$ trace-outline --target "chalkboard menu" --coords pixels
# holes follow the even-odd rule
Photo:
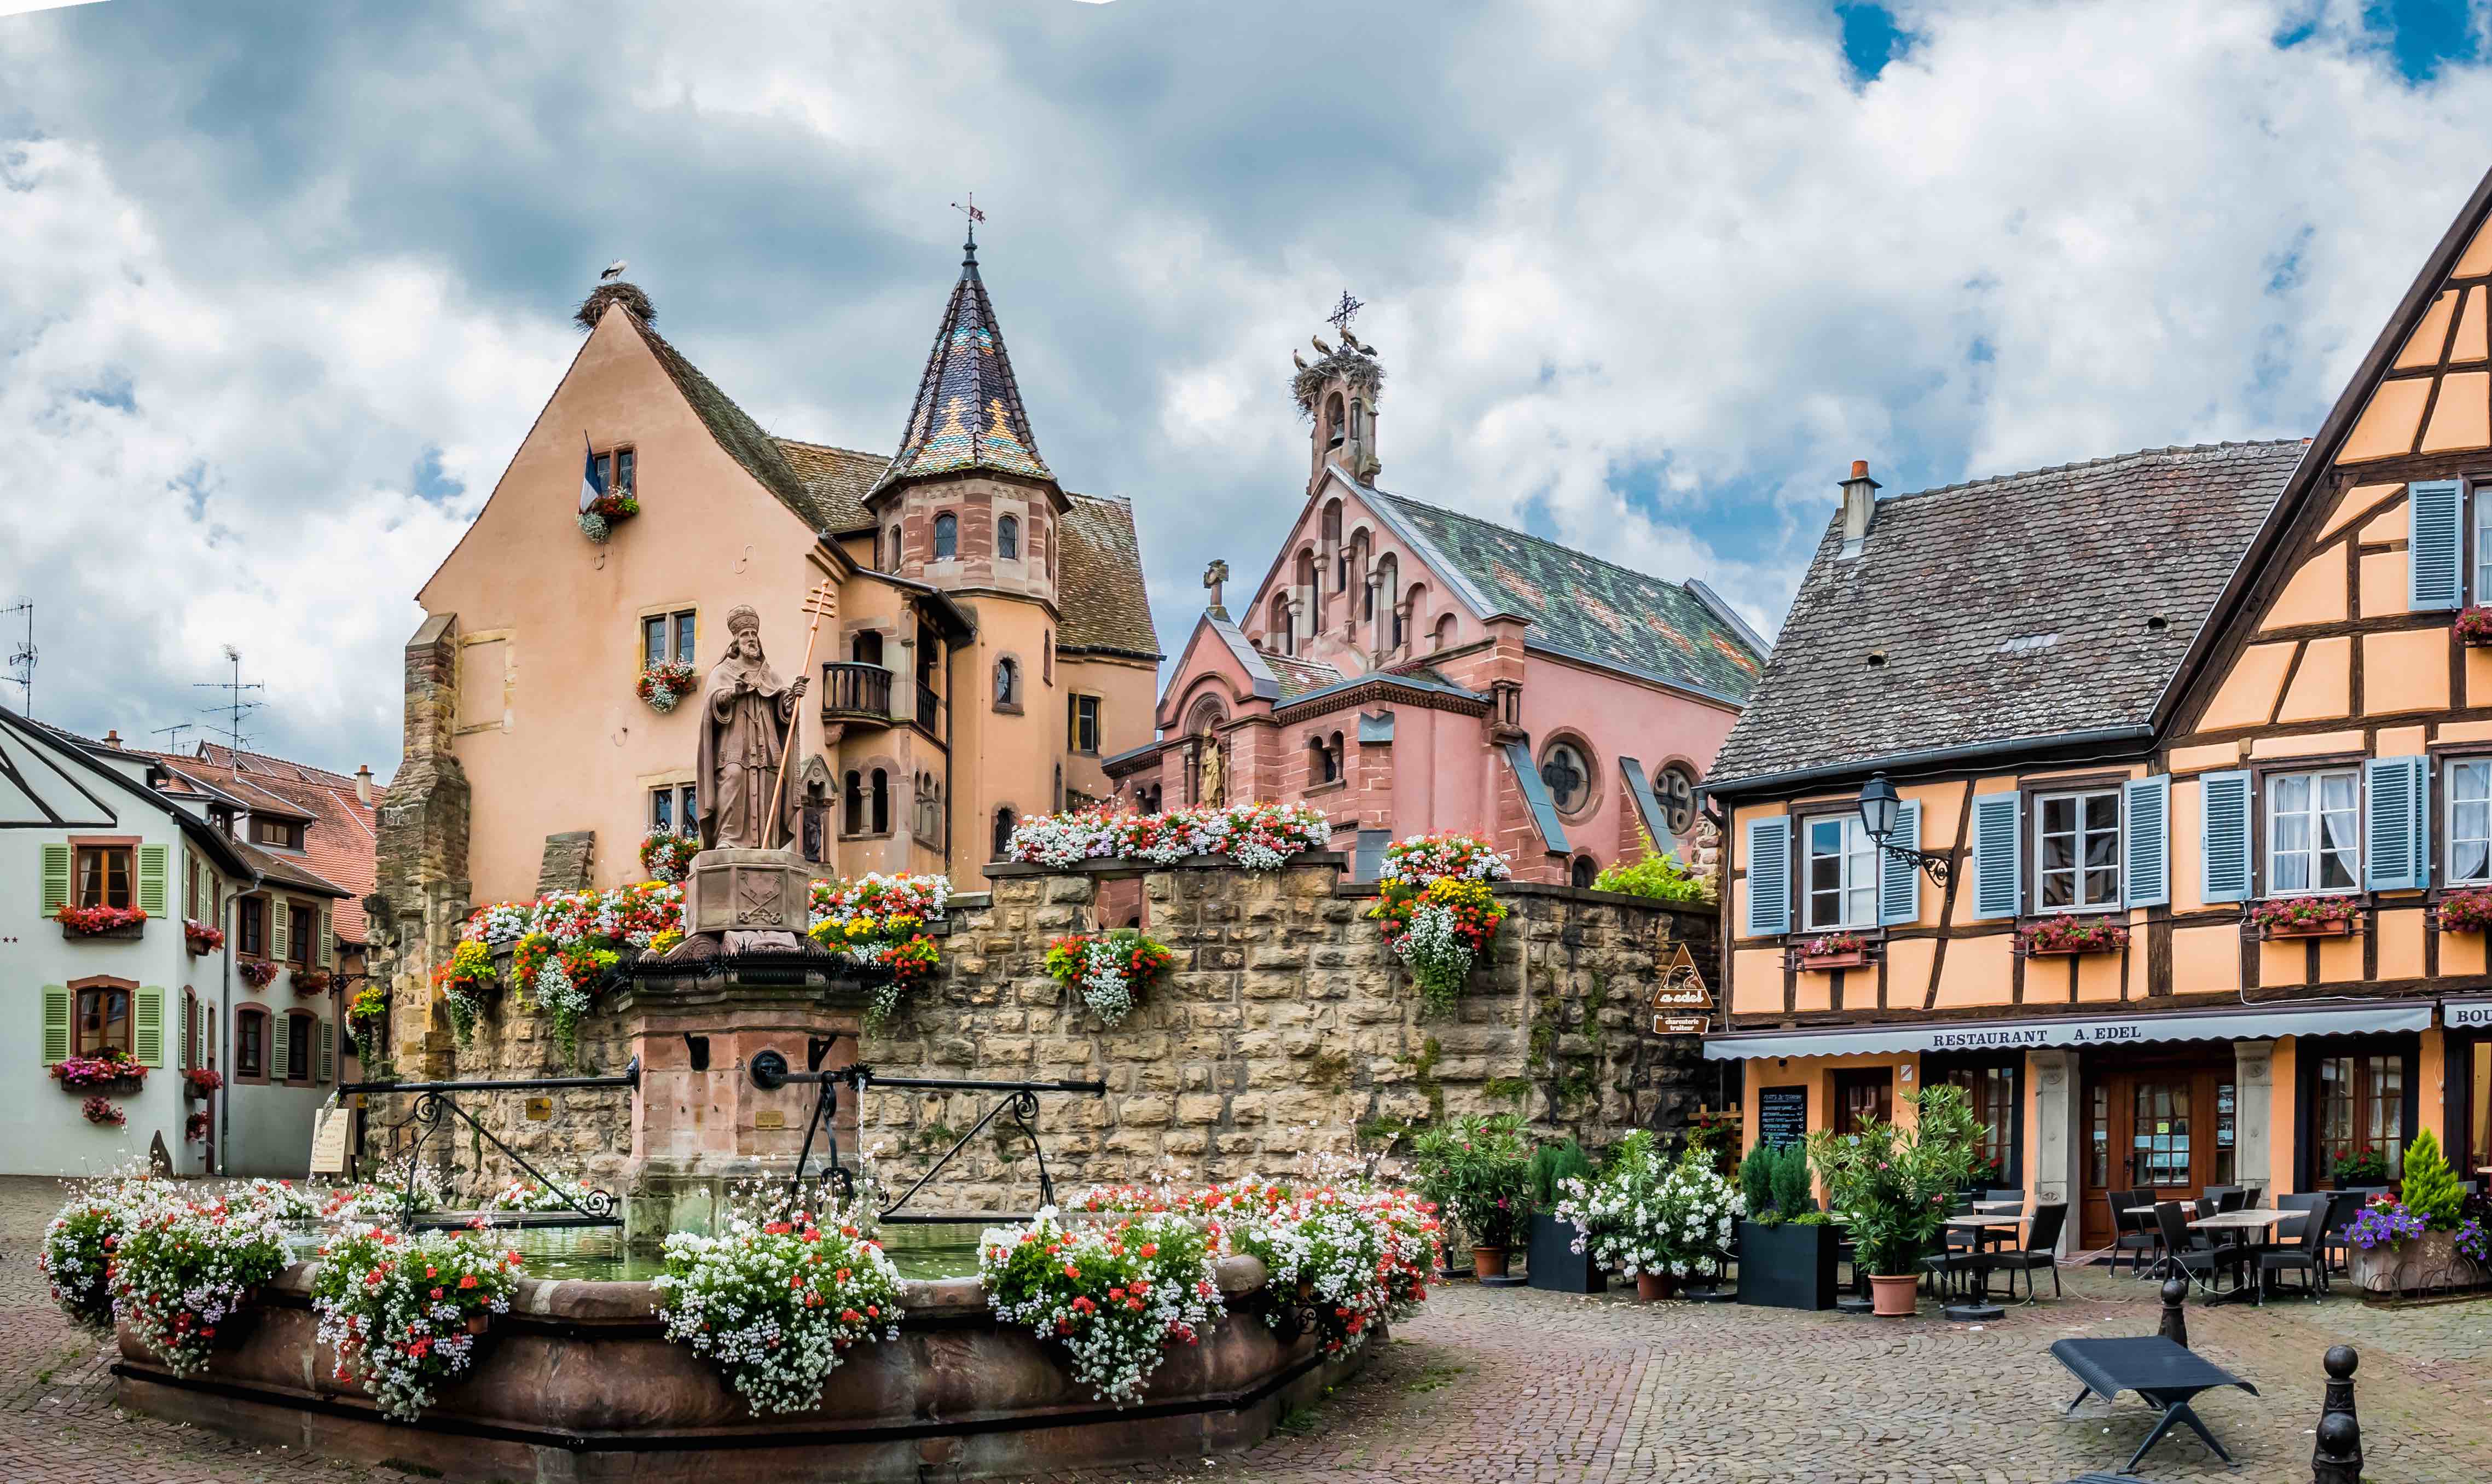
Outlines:
[[[1762,1087],[1759,1092],[1758,1142],[1769,1146],[1780,1148],[1802,1143],[1807,1131],[1808,1089],[1804,1085]]]

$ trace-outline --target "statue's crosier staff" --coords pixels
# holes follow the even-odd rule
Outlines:
[[[781,809],[795,750],[796,735],[801,724],[801,707],[791,711],[783,744],[783,758],[768,816],[768,837],[774,844],[784,824]],[[806,600],[805,609],[811,615],[805,655],[795,673],[802,678],[810,670],[816,640],[822,619],[836,614],[836,600],[831,584],[826,580],[817,584]]]

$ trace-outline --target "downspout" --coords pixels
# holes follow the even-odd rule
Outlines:
[[[943,697],[944,713],[943,742],[946,779],[942,854],[943,874],[947,879],[951,876],[956,824],[959,760],[955,746],[955,727],[958,698],[962,693],[957,668],[962,657],[962,646],[946,640],[946,686],[948,694]]]
[[[221,956],[220,1005],[215,1032],[211,1039],[217,1050],[217,1067],[222,1083],[212,1104],[216,1111],[212,1115],[217,1175],[224,1177],[231,1169],[230,1137],[230,1103],[237,1085],[231,1075],[231,992],[234,959],[238,951],[238,905],[242,891],[230,892],[220,909],[220,928],[225,935],[225,950]]]

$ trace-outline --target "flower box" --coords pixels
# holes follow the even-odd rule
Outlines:
[[[64,1090],[104,1093],[119,1096],[134,1095],[142,1089],[147,1069],[125,1054],[115,1052],[92,1056],[72,1056],[54,1064],[49,1071]]]
[[[1607,1291],[1607,1275],[1587,1252],[1579,1253],[1574,1250],[1578,1230],[1574,1224],[1544,1210],[1532,1213],[1527,1255],[1528,1286],[1535,1289],[1577,1294],[1600,1293]]]
[[[333,982],[332,971],[324,967],[297,967],[292,972],[291,979],[292,987],[298,994],[308,996],[327,993]]]
[[[255,990],[264,988],[275,979],[280,967],[275,962],[262,959],[244,960],[238,966],[236,972],[247,985]]]
[[[2068,956],[2124,951],[2131,938],[2127,926],[2110,917],[2058,913],[2017,929],[2018,950],[2027,956]]]
[[[1783,1222],[1769,1225],[1744,1220],[1740,1223],[1736,1300],[1743,1305],[1820,1311],[1834,1308],[1837,1295],[1836,1272],[1843,1229],[1831,1223]]]
[[[2465,609],[2458,614],[2452,625],[2454,635],[2459,643],[2470,646],[2492,645],[2492,607],[2477,606]]]
[[[2434,928],[2443,933],[2483,933],[2492,930],[2492,887],[2460,887],[2447,892],[2433,907]]]
[[[661,714],[670,713],[683,698],[694,694],[698,689],[698,671],[692,664],[674,661],[664,661],[644,668],[636,685],[637,694],[653,709]]]
[[[225,935],[221,928],[193,919],[185,919],[184,931],[189,951],[194,957],[204,956],[221,950],[225,944]]]
[[[64,904],[53,913],[67,938],[95,938],[134,939],[140,937],[148,915],[142,907],[83,906]]]
[[[2492,1270],[2457,1250],[2458,1232],[2426,1230],[2420,1236],[2366,1249],[2357,1247],[2350,1252],[2349,1272],[2354,1288],[2367,1295],[2399,1296],[2478,1288],[2492,1283]]]
[[[1789,946],[1787,966],[1805,971],[1821,971],[1864,966],[1872,961],[1874,946],[1857,933],[1836,933],[1799,939]]]
[[[2273,899],[2253,904],[2244,921],[2262,937],[2270,939],[2308,938],[2350,935],[2359,931],[2360,905],[2350,897],[2307,897]]]

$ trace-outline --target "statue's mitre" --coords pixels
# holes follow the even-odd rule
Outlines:
[[[739,605],[729,609],[725,620],[730,633],[749,633],[757,632],[759,619],[756,610],[748,605]]]

